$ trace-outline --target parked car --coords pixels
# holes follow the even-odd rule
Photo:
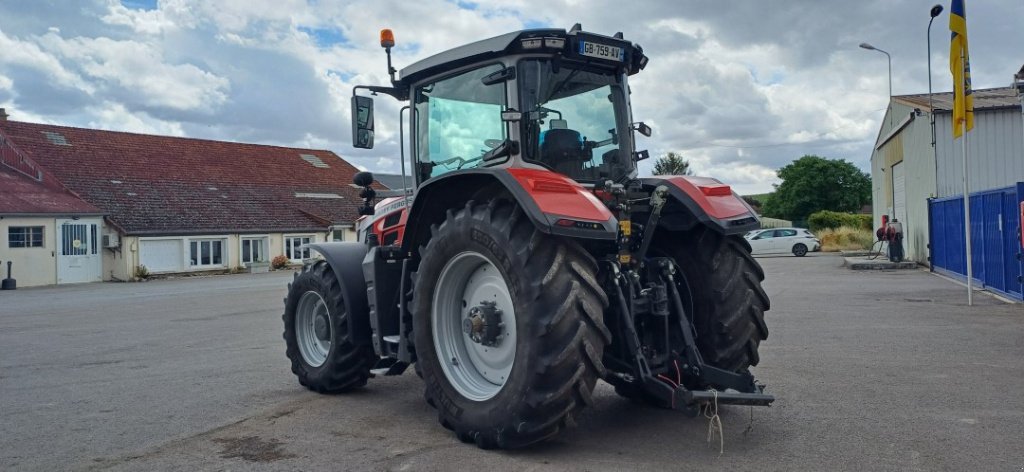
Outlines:
[[[809,252],[821,251],[821,243],[809,230],[800,228],[773,228],[751,231],[745,237],[751,246],[753,255],[791,253],[801,258]]]

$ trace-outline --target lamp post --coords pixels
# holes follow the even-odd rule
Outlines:
[[[931,144],[933,148],[933,157],[934,159],[936,141],[935,124],[935,115],[933,103],[933,98],[931,64],[930,41],[930,29],[934,19],[944,10],[941,4],[935,4],[930,11],[930,18],[927,30],[927,39],[928,59],[927,57],[928,71],[929,101],[931,133]]]
[[[889,100],[889,106],[887,106],[887,113],[889,115],[890,129],[892,126],[892,117],[891,110],[888,108],[891,106],[892,90],[892,81],[891,58],[890,54],[888,52],[875,47],[868,43],[862,43],[858,46],[864,49],[877,51],[882,53],[887,56],[888,68]]]

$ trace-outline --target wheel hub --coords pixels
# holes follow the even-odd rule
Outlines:
[[[517,336],[516,312],[511,293],[499,268],[483,255],[473,251],[465,251],[454,256],[447,262],[438,275],[432,302],[431,327],[436,353],[447,380],[463,397],[473,401],[484,401],[497,395],[511,375],[516,356]]]
[[[498,346],[501,340],[501,333],[504,326],[501,321],[501,317],[502,311],[496,307],[496,303],[491,301],[483,301],[477,306],[472,308],[469,312],[468,316],[462,321],[463,332],[474,342],[485,346],[494,347]]]
[[[314,331],[317,338],[322,341],[330,341],[330,331],[328,315],[325,312],[314,318]]]

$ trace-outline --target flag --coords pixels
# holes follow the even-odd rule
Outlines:
[[[954,83],[953,118],[952,122],[954,138],[961,137],[964,130],[961,124],[965,125],[967,131],[974,128],[974,115],[968,47],[967,30],[964,0],[952,0],[949,16],[949,25],[951,32],[950,59],[950,68]]]

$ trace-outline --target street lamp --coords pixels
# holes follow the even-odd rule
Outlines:
[[[930,18],[927,30],[928,68],[929,100],[929,106],[931,118],[931,144],[933,148],[933,156],[935,152],[936,137],[935,130],[935,114],[933,104],[933,100],[931,64],[930,41],[930,30],[933,20],[944,10],[941,4],[935,4],[930,11]]]
[[[864,49],[877,51],[887,55],[888,65],[889,95],[890,99],[889,101],[891,107],[892,89],[892,78],[891,61],[891,57],[889,53],[885,51],[875,47],[868,43],[862,43],[858,46]],[[891,111],[887,105],[887,111],[889,111],[890,119],[890,129],[892,126],[892,116]]]

